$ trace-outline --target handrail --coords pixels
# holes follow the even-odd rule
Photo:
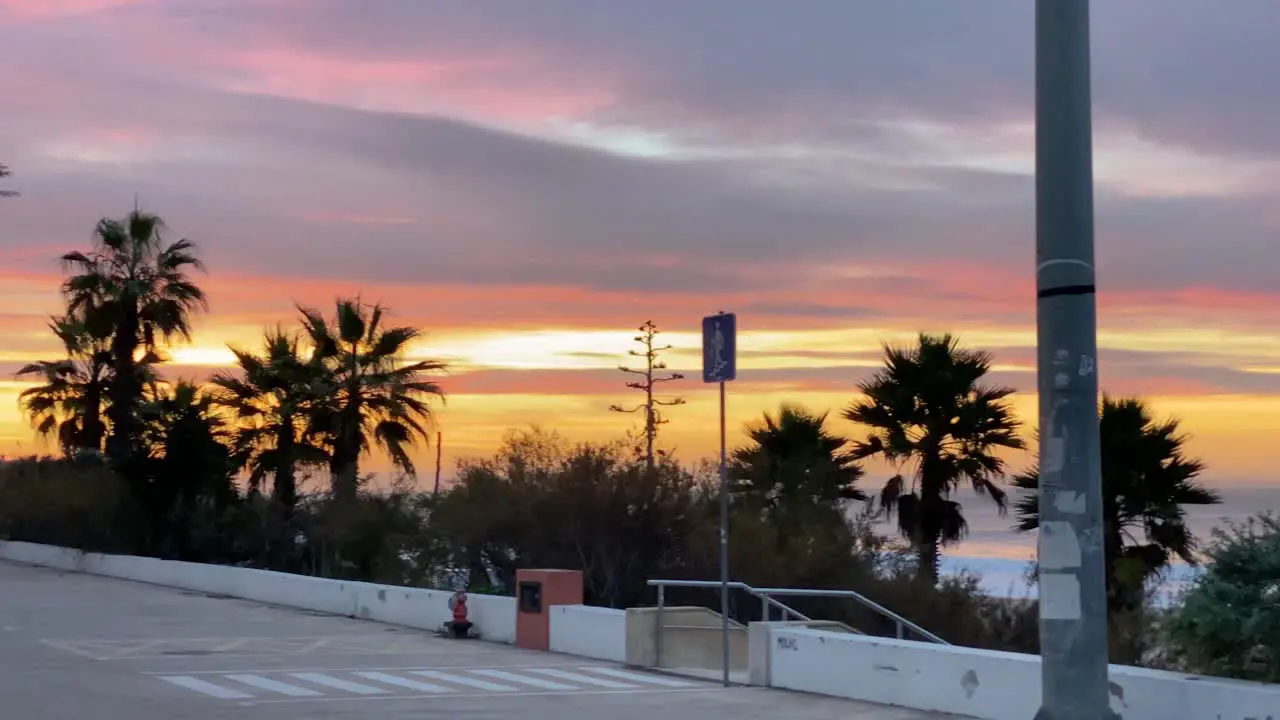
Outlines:
[[[778,608],[783,614],[784,618],[789,615],[800,621],[813,621],[809,617],[775,599],[763,595],[750,586],[740,582],[730,582],[726,585],[731,589],[739,589],[744,590],[753,596],[761,598],[766,605]],[[717,581],[658,580],[650,580],[647,585],[659,587],[660,593],[663,587],[684,587],[719,588],[722,584]]]
[[[905,630],[909,629],[926,640],[943,645],[951,645],[947,641],[896,613],[854,591],[786,588],[755,588],[741,582],[728,582],[728,588],[743,590],[763,601],[767,620],[769,606],[780,608],[785,620],[788,613],[800,621],[813,621],[808,617],[776,600],[774,596],[851,598],[864,606],[895,622],[898,639],[905,639]],[[647,584],[658,588],[658,610],[660,615],[664,602],[664,588],[670,587],[718,588],[722,584],[717,581],[677,580],[651,580]],[[659,642],[658,655],[661,650]]]
[[[918,635],[937,644],[950,645],[947,641],[911,621],[854,591],[848,590],[814,590],[783,588],[757,588],[756,593],[768,596],[797,596],[845,598],[853,599],[869,609],[879,613],[883,616],[893,620],[897,623],[899,640],[903,638],[903,628],[909,629]]]

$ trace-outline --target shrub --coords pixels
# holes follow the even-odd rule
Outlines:
[[[1165,625],[1170,654],[1182,669],[1194,672],[1267,682],[1280,682],[1280,517],[1268,512],[1253,517],[1244,523],[1231,523],[1213,532],[1213,539],[1206,552],[1206,569],[1187,592],[1182,605],[1171,614]]]
[[[138,552],[141,541],[139,531],[140,512],[133,501],[127,483],[98,460],[90,458],[75,460],[45,457],[30,457],[0,462],[0,539],[57,545],[88,551],[127,553]]]
[[[494,459],[463,464],[458,483],[435,502],[430,525],[439,543],[449,546],[452,564],[467,569],[475,583],[492,576],[502,587],[511,587],[518,567],[562,567],[583,569],[586,601],[599,605],[625,607],[640,604],[650,593],[646,580],[662,576],[682,563],[689,553],[689,529],[700,517],[693,476],[665,457],[651,473],[643,461],[635,458],[624,444],[569,446],[556,436],[536,431],[512,434]]]

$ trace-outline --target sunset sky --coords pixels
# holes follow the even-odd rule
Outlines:
[[[739,314],[740,380],[730,387],[731,429],[785,399],[839,412],[878,361],[880,341],[906,341],[918,330],[949,331],[997,356],[995,380],[1019,387],[1018,412],[1034,422],[1033,3],[1023,0],[535,0],[0,0],[0,158],[15,174],[0,185],[23,194],[0,203],[0,377],[59,351],[44,322],[59,309],[57,255],[86,245],[98,217],[125,214],[138,201],[202,247],[211,304],[192,345],[176,348],[169,376],[199,377],[229,361],[226,342],[254,346],[264,326],[295,320],[294,302],[330,308],[334,296],[358,293],[391,306],[395,319],[429,331],[415,355],[451,361],[441,418],[447,473],[458,457],[491,452],[506,429],[538,422],[575,440],[616,438],[639,418],[608,413],[610,403],[632,401],[617,369],[640,322],[654,320],[674,346],[668,361],[693,379],[668,385],[690,403],[670,410],[663,441],[689,459],[713,453],[717,440],[714,392],[696,380],[699,318],[724,308]],[[1280,90],[1280,4],[1272,0],[1126,0],[1093,3],[1100,376],[1105,391],[1147,396],[1160,412],[1181,417],[1215,484],[1272,482],[1280,427]],[[43,450],[17,412],[18,382],[0,378],[0,454]]]

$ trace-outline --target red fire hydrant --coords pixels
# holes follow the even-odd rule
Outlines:
[[[449,626],[454,638],[466,638],[472,625],[468,618],[466,591],[458,590],[450,598],[449,603],[453,619]]]

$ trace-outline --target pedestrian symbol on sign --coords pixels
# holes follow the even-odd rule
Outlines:
[[[703,318],[703,382],[712,383],[731,381],[736,378],[736,316],[731,313],[723,313]]]

